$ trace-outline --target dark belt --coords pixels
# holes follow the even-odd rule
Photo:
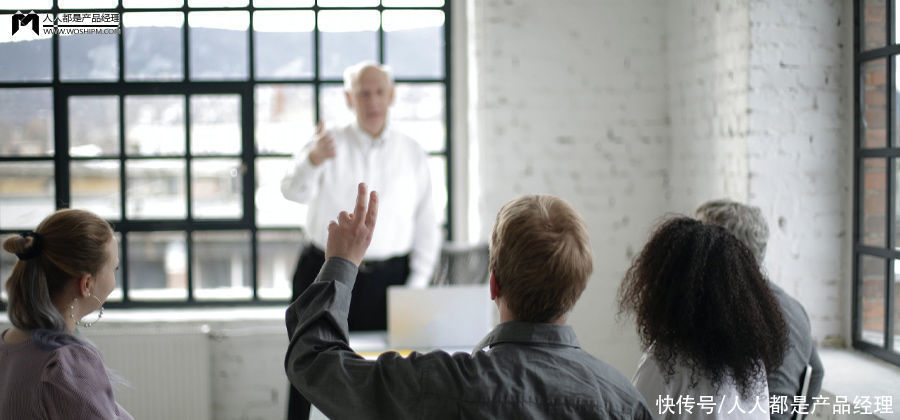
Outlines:
[[[366,273],[378,272],[388,266],[398,264],[409,258],[407,254],[403,256],[400,256],[382,260],[375,260],[369,259],[363,260],[358,269],[359,272]],[[323,260],[325,259],[325,252],[316,246],[311,244],[306,248],[305,253]]]

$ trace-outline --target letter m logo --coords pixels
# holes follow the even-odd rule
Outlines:
[[[33,11],[32,11],[26,15],[19,11],[11,16],[12,31],[12,35],[16,34],[16,33],[22,26],[26,26],[30,23],[33,31],[35,34],[39,34],[39,18],[37,14]]]

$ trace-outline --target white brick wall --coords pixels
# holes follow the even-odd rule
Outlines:
[[[851,114],[851,2],[815,1],[751,2],[747,0],[717,1],[577,1],[565,2],[509,1],[472,2],[474,90],[470,122],[480,164],[473,201],[480,204],[481,238],[486,238],[499,205],[523,193],[552,193],[567,199],[588,218],[595,254],[595,275],[571,319],[586,348],[628,374],[633,371],[637,346],[630,322],[615,325],[615,291],[633,253],[639,250],[656,219],[671,211],[689,214],[705,200],[725,197],[761,206],[773,230],[766,265],[771,277],[806,304],[817,340],[846,336],[849,251],[848,241]]]
[[[585,348],[629,375],[634,371],[639,354],[632,323],[615,324],[615,292],[633,253],[639,249],[651,224],[665,211],[668,153],[665,90],[664,9],[658,1],[593,1],[545,2],[525,1],[476,1],[473,8],[476,34],[474,45],[477,74],[476,130],[480,159],[480,191],[482,238],[487,238],[497,210],[505,202],[524,193],[551,193],[566,199],[586,218],[592,240],[595,262],[594,274],[571,319]]]
[[[748,140],[750,179],[750,201],[762,208],[770,223],[771,237],[766,263],[770,277],[803,303],[812,321],[813,333],[820,340],[850,338],[842,323],[849,315],[849,308],[842,297],[850,281],[849,262],[851,233],[846,222],[852,213],[848,180],[852,178],[852,92],[847,89],[852,83],[852,7],[845,1],[794,1],[752,2],[750,7],[752,43],[750,55],[750,131]]]
[[[691,216],[698,205],[710,199],[725,197],[744,202],[747,198],[747,152],[750,27],[748,1],[691,1],[687,2],[666,2],[667,16],[666,34],[667,38],[668,110],[671,122],[670,137],[670,209]]]

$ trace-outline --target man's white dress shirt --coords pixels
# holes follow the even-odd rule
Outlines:
[[[352,212],[356,199],[358,183],[363,182],[379,194],[379,208],[376,226],[371,244],[366,254],[367,259],[380,260],[410,254],[410,276],[405,284],[415,287],[425,287],[431,278],[437,261],[442,235],[435,215],[427,155],[417,142],[387,125],[380,135],[374,138],[353,123],[329,130],[335,142],[335,157],[326,160],[317,167],[309,161],[309,152],[315,142],[311,141],[294,155],[294,161],[282,181],[281,190],[286,199],[309,205],[307,228],[310,239],[314,245],[324,250],[328,234],[327,226],[342,211]]]

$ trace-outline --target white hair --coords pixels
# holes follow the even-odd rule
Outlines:
[[[705,202],[696,211],[696,217],[703,222],[721,226],[738,238],[753,252],[759,264],[761,264],[765,255],[769,233],[766,221],[758,207],[743,204],[724,199]]]
[[[390,66],[377,63],[373,61],[363,61],[345,68],[343,75],[344,87],[345,92],[352,92],[355,83],[357,83],[362,72],[367,69],[371,68],[379,71],[385,75],[390,85],[394,85],[394,79],[392,70]]]

